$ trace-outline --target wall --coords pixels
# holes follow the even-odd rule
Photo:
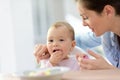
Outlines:
[[[33,53],[34,45],[34,38],[33,29],[34,25],[33,27],[32,12],[32,4],[31,0],[11,0],[11,5],[12,17],[13,21],[14,37],[15,47],[16,61],[16,65],[17,71],[22,71],[32,69],[35,67],[35,62]]]
[[[10,5],[10,0],[0,0],[0,71],[5,73],[8,72],[14,71],[16,70],[15,59],[16,61],[15,56],[15,48],[14,43],[15,45],[14,40],[13,32],[14,34],[12,20]]]
[[[32,12],[32,7],[31,9],[32,3],[31,5],[31,0],[0,0],[0,38],[0,69],[1,67],[0,71],[4,73],[20,71],[22,71],[35,68],[35,62],[33,54],[34,41],[33,32]]]

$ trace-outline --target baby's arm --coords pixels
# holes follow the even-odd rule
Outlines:
[[[45,60],[41,60],[40,63],[40,68],[47,68],[52,67],[54,66],[50,63],[49,59],[43,59]]]
[[[49,59],[45,59],[40,61],[40,68],[46,68],[50,67],[57,66],[60,61],[60,60],[61,59],[57,58],[61,56],[56,57],[58,56],[54,55],[54,57],[52,54],[52,57],[51,55]]]

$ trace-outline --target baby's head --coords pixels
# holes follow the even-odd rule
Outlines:
[[[61,51],[62,54],[63,52],[63,59],[67,57],[67,56],[70,52],[71,51],[72,51],[76,43],[75,44],[74,34],[74,30],[70,24],[66,22],[62,21],[60,21],[55,23],[49,28],[47,36],[47,47],[50,54],[53,55],[51,54],[57,51]]]

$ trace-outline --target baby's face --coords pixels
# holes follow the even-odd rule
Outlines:
[[[63,27],[53,28],[49,29],[47,37],[47,47],[50,54],[51,56],[54,52],[59,51],[62,53],[62,57],[63,59],[67,57],[70,52],[73,48],[74,46],[73,47],[74,41],[72,39],[68,30],[65,26],[61,26]]]

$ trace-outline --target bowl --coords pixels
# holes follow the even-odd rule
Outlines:
[[[69,71],[70,69],[66,67],[53,67],[49,68],[45,68],[33,70],[27,71],[16,73],[11,74],[7,75],[9,74],[6,75],[2,75],[2,77],[0,77],[1,79],[0,80],[2,79],[3,80],[61,80],[62,76],[64,73]]]

